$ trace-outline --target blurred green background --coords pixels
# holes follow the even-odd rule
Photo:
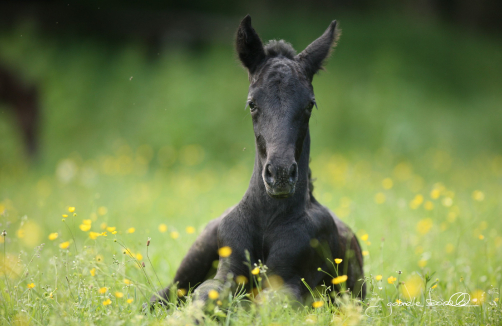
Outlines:
[[[61,158],[75,152],[85,160],[116,150],[123,141],[133,148],[148,144],[157,158],[161,149],[177,164],[181,161],[174,158],[185,146],[195,144],[204,152],[203,163],[230,166],[241,161],[252,163],[253,137],[248,112],[243,110],[247,92],[247,74],[237,61],[233,45],[234,32],[241,18],[248,12],[252,15],[254,25],[264,41],[275,38],[290,41],[299,52],[322,33],[332,19],[338,19],[343,33],[336,51],[323,71],[313,81],[319,108],[312,117],[313,156],[326,150],[341,152],[361,151],[371,153],[384,148],[404,157],[420,158],[430,147],[445,150],[463,159],[482,153],[500,153],[502,136],[502,45],[499,29],[458,22],[433,13],[425,14],[416,6],[374,8],[363,3],[335,5],[319,1],[305,7],[298,1],[285,9],[262,2],[233,5],[229,2],[215,2],[211,7],[201,2],[190,5],[176,2],[165,4],[152,1],[140,6],[127,2],[107,2],[106,7],[97,0],[84,5],[48,1],[44,4],[28,2],[4,7],[11,11],[0,33],[0,60],[22,79],[35,85],[40,91],[41,120],[39,161],[33,167],[50,171]],[[0,109],[0,165],[3,169],[20,168],[26,159],[19,131],[8,103],[2,103]]]

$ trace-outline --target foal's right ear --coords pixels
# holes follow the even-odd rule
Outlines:
[[[239,28],[237,32],[236,41],[236,48],[240,59],[242,63],[248,70],[250,74],[254,73],[259,65],[265,58],[265,53],[262,42],[260,38],[254,29],[251,25],[251,18],[248,14],[241,22]]]

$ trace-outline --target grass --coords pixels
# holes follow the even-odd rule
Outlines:
[[[4,325],[43,324],[191,324],[203,316],[201,308],[190,301],[145,315],[141,309],[155,288],[169,284],[186,251],[207,222],[241,199],[248,183],[253,164],[253,138],[248,114],[243,110],[247,87],[245,74],[237,65],[229,45],[213,45],[201,54],[176,49],[150,63],[139,44],[104,45],[89,39],[63,43],[23,26],[0,36],[4,57],[43,85],[44,130],[42,135],[44,156],[36,167],[25,163],[20,143],[8,112],[0,118],[0,224],[7,234],[1,237],[0,319]],[[502,323],[499,296],[502,279],[502,230],[500,226],[502,187],[502,157],[500,153],[500,59],[500,46],[480,35],[466,35],[434,25],[424,28],[411,25],[395,30],[402,22],[345,16],[343,39],[326,71],[316,78],[314,85],[320,109],[311,120],[313,144],[312,171],[316,179],[314,195],[356,230],[363,247],[369,293],[367,301],[360,305],[341,295],[335,306],[326,299],[326,288],[315,289],[307,306],[299,307],[273,291],[250,297],[219,294],[202,323],[231,325],[361,324],[380,325],[397,324],[494,325]],[[469,307],[438,306],[424,308],[406,303],[446,300],[459,291],[470,295]],[[297,44],[306,44],[317,32],[308,35],[275,27],[264,30],[264,40],[275,31]],[[260,273],[249,277],[266,285],[266,274]],[[321,26],[317,21],[308,30]]]

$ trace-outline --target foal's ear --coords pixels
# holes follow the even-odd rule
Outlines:
[[[336,29],[337,23],[335,19],[320,37],[314,41],[304,50],[294,58],[301,64],[309,78],[312,79],[314,74],[321,69],[323,64],[324,60],[328,58],[330,54],[332,48],[336,45],[336,41],[337,41],[340,34],[340,31]]]
[[[265,54],[262,42],[260,38],[251,25],[251,18],[248,14],[241,22],[239,28],[237,32],[236,41],[236,48],[240,59],[242,63],[248,70],[250,74],[254,73],[259,65],[265,58]]]

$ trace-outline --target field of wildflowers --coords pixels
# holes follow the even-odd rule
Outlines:
[[[8,116],[0,118],[0,231],[0,320],[2,325],[145,325],[149,324],[190,325],[195,323],[233,325],[389,325],[501,325],[500,288],[502,284],[502,156],[496,149],[502,99],[499,93],[501,65],[478,66],[467,76],[483,84],[483,90],[472,90],[461,80],[449,80],[438,93],[438,85],[426,83],[434,71],[420,71],[426,76],[411,86],[402,83],[415,69],[398,64],[407,58],[397,49],[375,49],[375,60],[354,70],[351,56],[340,47],[340,55],[314,83],[320,109],[311,120],[313,151],[311,167],[316,181],[314,195],[355,230],[363,247],[368,297],[362,305],[341,294],[335,304],[328,299],[327,286],[312,289],[306,306],[299,307],[276,291],[258,292],[269,283],[265,266],[251,266],[248,281],[257,282],[259,291],[250,294],[211,293],[211,304],[205,312],[184,290],[176,293],[186,301],[147,313],[142,308],[154,290],[169,284],[183,256],[208,221],[239,201],[248,184],[254,156],[252,131],[248,115],[243,110],[247,86],[245,73],[239,69],[229,47],[214,47],[201,57],[175,51],[152,66],[133,43],[107,53],[100,52],[100,45],[86,42],[65,44],[65,56],[59,53],[63,45],[41,38],[27,26],[1,36],[0,44],[9,45],[3,55],[17,64],[25,63],[44,84],[44,155],[36,166],[25,162],[16,132]],[[447,67],[469,74],[463,63],[473,54],[497,57],[497,51],[479,41],[479,53],[472,49]],[[347,44],[356,47],[369,41],[356,34],[353,40],[348,23]],[[433,31],[433,42],[456,39],[457,34]],[[416,36],[416,30],[396,32],[396,39]],[[465,110],[483,98],[477,115]],[[333,283],[345,283],[344,275],[334,275]],[[380,69],[394,71],[392,75],[376,74]],[[343,267],[344,261],[338,258],[333,264]],[[442,65],[438,58],[429,65]],[[482,82],[478,72],[486,73]]]

